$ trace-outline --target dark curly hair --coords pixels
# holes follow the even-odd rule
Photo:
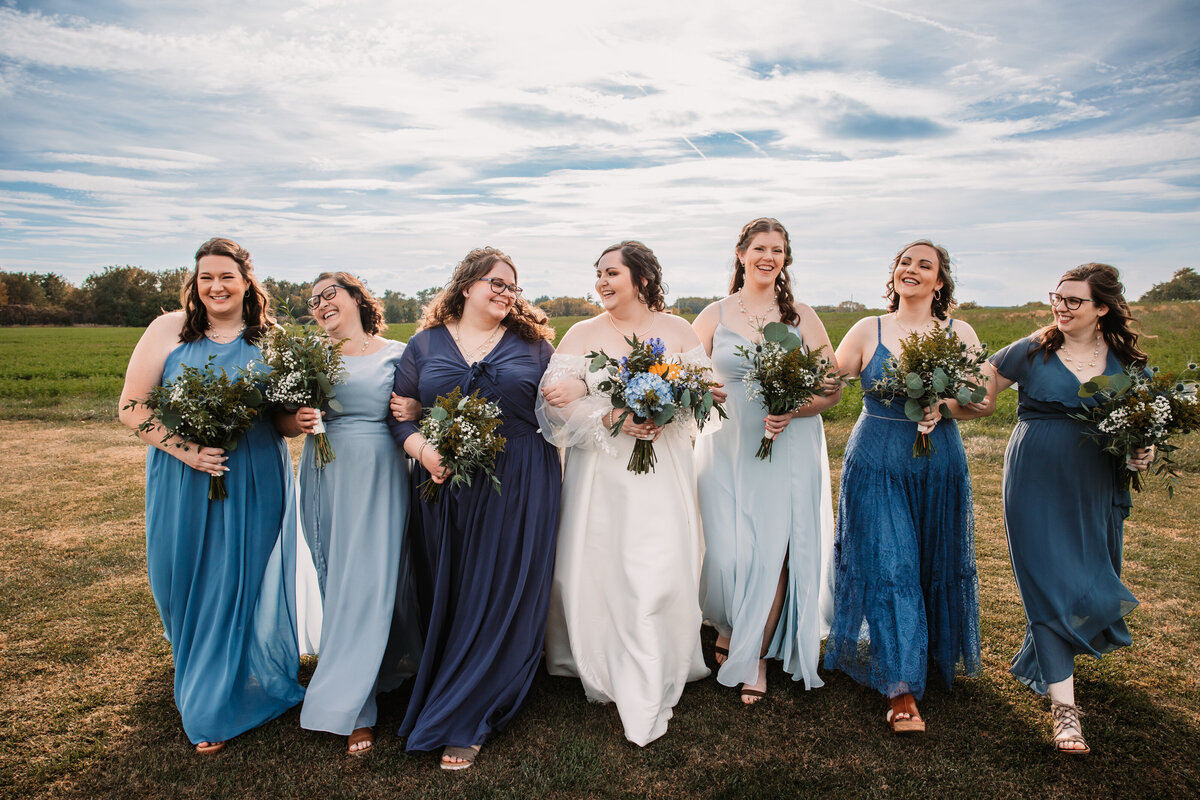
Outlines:
[[[242,317],[246,327],[241,337],[248,342],[256,342],[269,327],[275,324],[275,318],[268,312],[272,301],[255,276],[249,252],[239,244],[227,238],[214,237],[202,244],[195,254],[195,267],[187,277],[181,289],[181,304],[185,313],[185,321],[180,334],[180,342],[196,341],[205,336],[209,325],[207,310],[199,296],[197,283],[199,260],[205,256],[213,255],[229,257],[237,263],[240,274],[247,286],[243,299]]]
[[[1117,354],[1118,359],[1123,366],[1145,366],[1149,356],[1137,346],[1138,334],[1131,328],[1136,322],[1123,295],[1124,289],[1118,269],[1103,263],[1088,263],[1066,271],[1059,280],[1058,286],[1067,281],[1079,281],[1088,283],[1095,305],[1107,307],[1109,312],[1099,318],[1099,325],[1107,346]],[[1037,330],[1033,337],[1035,345],[1029,352],[1030,360],[1036,352],[1043,352],[1044,362],[1056,351],[1062,347],[1065,337],[1053,322]]]
[[[382,305],[370,292],[362,281],[352,274],[342,271],[321,273],[313,282],[313,286],[324,280],[330,280],[344,288],[355,301],[359,309],[363,330],[369,335],[374,335],[383,331],[388,327],[384,319],[384,310]]]
[[[927,239],[920,239],[907,244],[898,251],[892,262],[884,297],[889,303],[889,311],[896,312],[899,307],[899,295],[895,292],[894,281],[894,272],[905,252],[914,246],[925,245],[934,249],[938,257],[938,278],[944,285],[935,293],[931,309],[932,315],[943,321],[947,319],[951,310],[957,305],[954,296],[955,283],[950,270],[950,256],[945,248]]]
[[[511,258],[497,248],[484,247],[472,250],[460,261],[447,284],[430,302],[423,310],[417,330],[431,328],[461,318],[465,303],[464,291],[473,287],[479,279],[485,277],[499,260],[511,267],[516,278],[517,270]],[[556,336],[555,329],[548,324],[548,317],[542,310],[518,296],[503,321],[507,328],[515,331],[522,339],[533,342],[542,339],[553,341]]]
[[[622,263],[629,268],[634,285],[638,288],[638,298],[647,305],[651,311],[665,311],[665,294],[667,288],[662,279],[662,268],[653,251],[641,242],[634,240],[626,240],[608,247],[600,254],[594,265],[598,267],[600,259],[610,252],[619,251]]]
[[[790,238],[785,227],[775,218],[758,218],[746,224],[741,232],[735,249],[738,255],[735,259],[733,266],[734,270],[728,293],[732,295],[741,289],[745,282],[745,266],[742,260],[755,236],[764,233],[777,232],[783,236],[785,243],[785,253],[784,266],[775,280],[775,293],[782,323],[790,325],[799,325],[800,317],[795,309],[788,268],[793,262]]]

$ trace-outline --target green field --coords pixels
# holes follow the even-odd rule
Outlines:
[[[1138,497],[1126,528],[1123,578],[1142,603],[1128,619],[1135,645],[1096,661],[1079,659],[1076,688],[1093,754],[1085,758],[1058,757],[1051,749],[1048,706],[1007,674],[1007,662],[1020,643],[1025,623],[1008,560],[1000,509],[1001,464],[1016,397],[1010,391],[996,418],[962,424],[974,487],[983,651],[983,674],[958,680],[950,693],[933,680],[921,708],[930,728],[923,737],[899,738],[886,731],[882,699],[838,673],[820,672],[826,687],[807,692],[771,663],[768,698],[749,709],[711,678],[688,685],[665,737],[642,750],[624,741],[615,709],[587,704],[578,681],[539,674],[527,705],[510,729],[487,743],[476,767],[461,775],[440,772],[434,755],[407,755],[394,735],[405,710],[408,688],[381,697],[376,748],[364,758],[347,758],[344,738],[299,729],[298,709],[237,738],[217,758],[196,758],[182,732],[172,697],[172,661],[146,581],[143,503],[144,445],[114,420],[124,367],[141,330],[97,328],[0,329],[0,455],[7,473],[0,494],[0,798],[435,798],[760,798],[791,797],[1176,798],[1200,795],[1200,685],[1195,676],[1200,643],[1200,556],[1195,519],[1200,518],[1200,443],[1195,435],[1177,455],[1185,472],[1173,501],[1157,479]],[[1172,368],[1200,355],[1200,315],[1193,303],[1139,308],[1153,361]],[[979,309],[961,314],[995,347],[1025,335],[1046,318],[1046,309]],[[825,417],[836,496],[842,451],[859,407],[853,391]],[[825,316],[835,342],[859,315]],[[406,339],[413,326],[397,326],[388,335]],[[711,661],[712,631],[705,629],[705,650]],[[315,662],[306,658],[301,677],[307,681]]]

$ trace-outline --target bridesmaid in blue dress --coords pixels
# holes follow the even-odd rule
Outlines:
[[[392,440],[387,424],[391,388],[404,345],[377,335],[386,327],[381,306],[357,277],[344,272],[321,274],[314,283],[309,305],[315,319],[342,347],[345,380],[335,388],[340,410],[328,410],[324,425],[336,459],[320,469],[315,464],[315,440],[310,436],[305,442],[300,469],[301,522],[316,569],[323,601],[320,657],[307,690],[300,720],[302,728],[349,735],[348,753],[362,754],[373,745],[377,694],[394,689],[415,671],[421,644],[414,584],[405,534],[409,503],[406,459]],[[285,434],[314,433],[323,413],[307,406],[286,420]]]
[[[824,685],[817,673],[821,640],[832,616],[831,567],[833,523],[829,468],[821,412],[841,400],[840,383],[832,380],[824,395],[789,413],[768,416],[761,403],[747,398],[743,379],[747,360],[736,352],[737,347],[752,348],[766,322],[787,323],[810,349],[825,350],[830,361],[834,358],[826,330],[813,309],[793,299],[788,268],[793,258],[786,230],[776,219],[755,219],[743,228],[735,248],[734,272],[728,297],[703,309],[692,325],[712,359],[717,379],[725,385],[728,420],[714,433],[696,440],[698,494],[705,544],[699,596],[705,621],[717,628],[717,680],[725,686],[741,686],[741,702],[751,705],[766,694],[766,658],[782,659],[784,671],[810,689]],[[771,461],[759,460],[755,454],[765,431],[775,437]]]
[[[506,446],[495,462],[502,492],[478,476],[471,486],[445,489],[436,504],[413,497],[411,535],[426,641],[407,712],[400,731],[410,752],[443,748],[441,767],[450,771],[470,767],[485,740],[513,720],[527,695],[541,657],[554,563],[562,470],[557,450],[540,435],[534,413],[535,392],[552,353],[553,330],[542,313],[521,299],[516,270],[508,256],[491,247],[471,251],[457,267],[446,288],[430,303],[396,370],[394,393],[418,399],[425,408],[459,386],[465,396],[475,390],[500,405]],[[428,478],[442,484],[449,476],[437,452],[419,432],[415,422],[388,421],[395,440],[418,462],[411,479],[413,490]]]
[[[1096,401],[1078,398],[1080,384],[1097,375],[1120,374],[1126,365],[1145,366],[1147,357],[1139,348],[1117,269],[1093,262],[1068,271],[1050,295],[1055,321],[1028,337],[1006,347],[991,357],[995,372],[991,394],[1019,384],[1018,419],[1005,454],[1003,492],[1005,524],[1014,574],[1027,619],[1024,643],[1012,660],[1011,674],[1039,694],[1050,694],[1055,747],[1060,753],[1085,754],[1090,750],[1082,735],[1073,687],[1074,657],[1083,654],[1095,657],[1132,643],[1124,618],[1138,603],[1121,581],[1123,525],[1130,508],[1129,492],[1122,489],[1121,475],[1126,468],[1145,470],[1153,458],[1152,450],[1139,450],[1127,464],[1102,451],[1098,442],[1083,435],[1083,425],[1067,416]]]
[[[971,483],[964,448],[954,419],[942,420],[936,408],[927,409],[922,423],[908,421],[900,404],[884,405],[877,396],[864,391],[863,409],[847,443],[843,466],[835,548],[835,611],[825,655],[825,668],[838,669],[888,697],[887,722],[896,733],[926,730],[915,701],[923,695],[930,666],[949,688],[957,668],[974,675],[980,668],[980,640]],[[945,325],[970,346],[979,346],[971,326],[949,318],[954,288],[947,251],[924,239],[906,246],[895,256],[887,292],[891,313],[858,321],[836,350],[843,373],[860,377],[865,391],[883,376],[883,364],[904,337]],[[913,457],[912,448],[917,431],[928,432],[935,452],[929,457]],[[985,409],[983,403],[962,409],[950,401],[954,414],[977,415]]]
[[[198,753],[218,753],[228,739],[278,716],[302,700],[304,691],[296,680],[300,661],[295,616],[295,545],[294,484],[287,448],[269,419],[261,419],[243,435],[236,449],[229,452],[171,438],[164,444],[162,428],[137,434],[148,443],[146,503],[147,559],[150,586],[175,658],[175,698],[186,733]],[[130,401],[145,398],[152,387],[177,378],[185,365],[203,367],[212,355],[214,365],[232,373],[256,360],[261,352],[253,342],[273,320],[267,313],[269,299],[256,280],[248,252],[231,240],[215,238],[202,245],[182,291],[183,310],[162,315],[147,328],[131,358],[120,403],[120,420],[135,430],[150,415],[146,407],[126,408]],[[207,499],[209,476],[225,474],[229,497],[215,502]]]

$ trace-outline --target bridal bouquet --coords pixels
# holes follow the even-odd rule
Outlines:
[[[333,342],[327,334],[317,326],[291,323],[269,329],[260,342],[262,353],[258,367],[267,401],[278,404],[288,411],[295,411],[302,407],[320,408],[325,406],[337,412],[343,409],[336,399],[334,386],[344,381],[341,342]],[[315,466],[321,468],[336,458],[328,439],[323,421],[318,417],[315,433]]]
[[[984,399],[987,392],[981,369],[987,358],[987,346],[971,347],[957,337],[949,329],[938,326],[923,335],[915,332],[900,341],[901,354],[889,357],[884,366],[884,375],[869,390],[880,396],[886,406],[899,397],[905,397],[904,409],[907,419],[918,422],[923,418],[924,409],[939,404],[942,415],[949,418],[951,412],[942,400],[954,399],[962,406]],[[913,456],[930,456],[933,451],[928,434],[918,433],[913,449]]]
[[[1184,380],[1185,376],[1196,377],[1197,365],[1191,362],[1181,374],[1164,373],[1153,367],[1149,375],[1135,367],[1127,367],[1123,374],[1097,376],[1084,383],[1077,392],[1081,398],[1096,398],[1097,404],[1071,416],[1094,427],[1084,430],[1084,435],[1100,440],[1102,450],[1127,462],[1136,449],[1154,446],[1157,450],[1155,473],[1166,477],[1169,496],[1172,497],[1178,478],[1170,454],[1179,447],[1170,443],[1170,438],[1200,429],[1200,400],[1195,380]],[[1123,475],[1122,488],[1140,491],[1143,487],[1142,476],[1137,470],[1129,469]]]
[[[820,351],[812,352],[804,350],[801,338],[780,322],[768,322],[760,331],[763,341],[751,347],[739,346],[734,351],[749,363],[744,377],[747,399],[760,401],[770,415],[787,413],[807,403],[814,397],[822,394],[822,384],[828,378],[838,376],[830,361],[820,355]],[[765,432],[755,456],[761,460],[771,460],[775,435]]]
[[[139,433],[152,430],[159,424],[166,432],[161,442],[165,443],[174,435],[183,440],[173,445],[187,449],[189,440],[203,447],[214,447],[229,451],[234,450],[243,432],[250,428],[258,417],[263,398],[255,384],[253,373],[245,371],[232,379],[223,370],[215,369],[212,363],[214,357],[210,357],[203,369],[185,365],[179,377],[174,380],[152,388],[148,397],[142,400],[131,400],[125,408],[133,409],[140,405],[150,409],[151,415],[138,428]],[[210,476],[208,500],[222,500],[228,497],[224,475]]]
[[[432,407],[428,408],[419,426],[420,432],[439,454],[445,467],[451,470],[450,486],[471,485],[475,474],[480,472],[489,479],[498,494],[501,490],[500,478],[495,474],[495,463],[497,455],[504,450],[506,440],[497,430],[502,424],[499,406],[479,395],[478,389],[465,398],[457,386],[449,395],[439,396]],[[429,479],[420,485],[423,499],[431,503],[437,502],[444,484],[438,484]]]
[[[666,425],[680,413],[690,414],[701,429],[714,407],[722,419],[727,416],[723,407],[715,401],[710,389],[718,384],[710,379],[711,371],[698,365],[686,365],[665,360],[665,344],[656,337],[641,343],[635,335],[625,339],[632,349],[629,355],[616,360],[602,351],[588,352],[589,368],[593,373],[606,368],[610,376],[598,384],[598,391],[609,394],[613,406],[623,412],[613,421],[610,432],[613,437],[618,436],[626,419],[631,415],[638,424],[651,420],[658,426]],[[638,474],[653,471],[656,459],[652,440],[637,439],[627,466],[628,470]]]

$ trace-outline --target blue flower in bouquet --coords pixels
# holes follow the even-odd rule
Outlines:
[[[660,359],[665,355],[665,343],[659,338],[651,338],[645,343],[650,346],[653,356]]]
[[[623,383],[627,383],[631,376],[628,366],[628,356],[619,358],[619,369],[617,373],[617,379]]]
[[[644,419],[652,418],[667,404],[671,402],[673,394],[670,384],[665,380],[657,375],[649,373],[641,373],[631,378],[625,388],[625,399],[627,407],[637,416]]]

